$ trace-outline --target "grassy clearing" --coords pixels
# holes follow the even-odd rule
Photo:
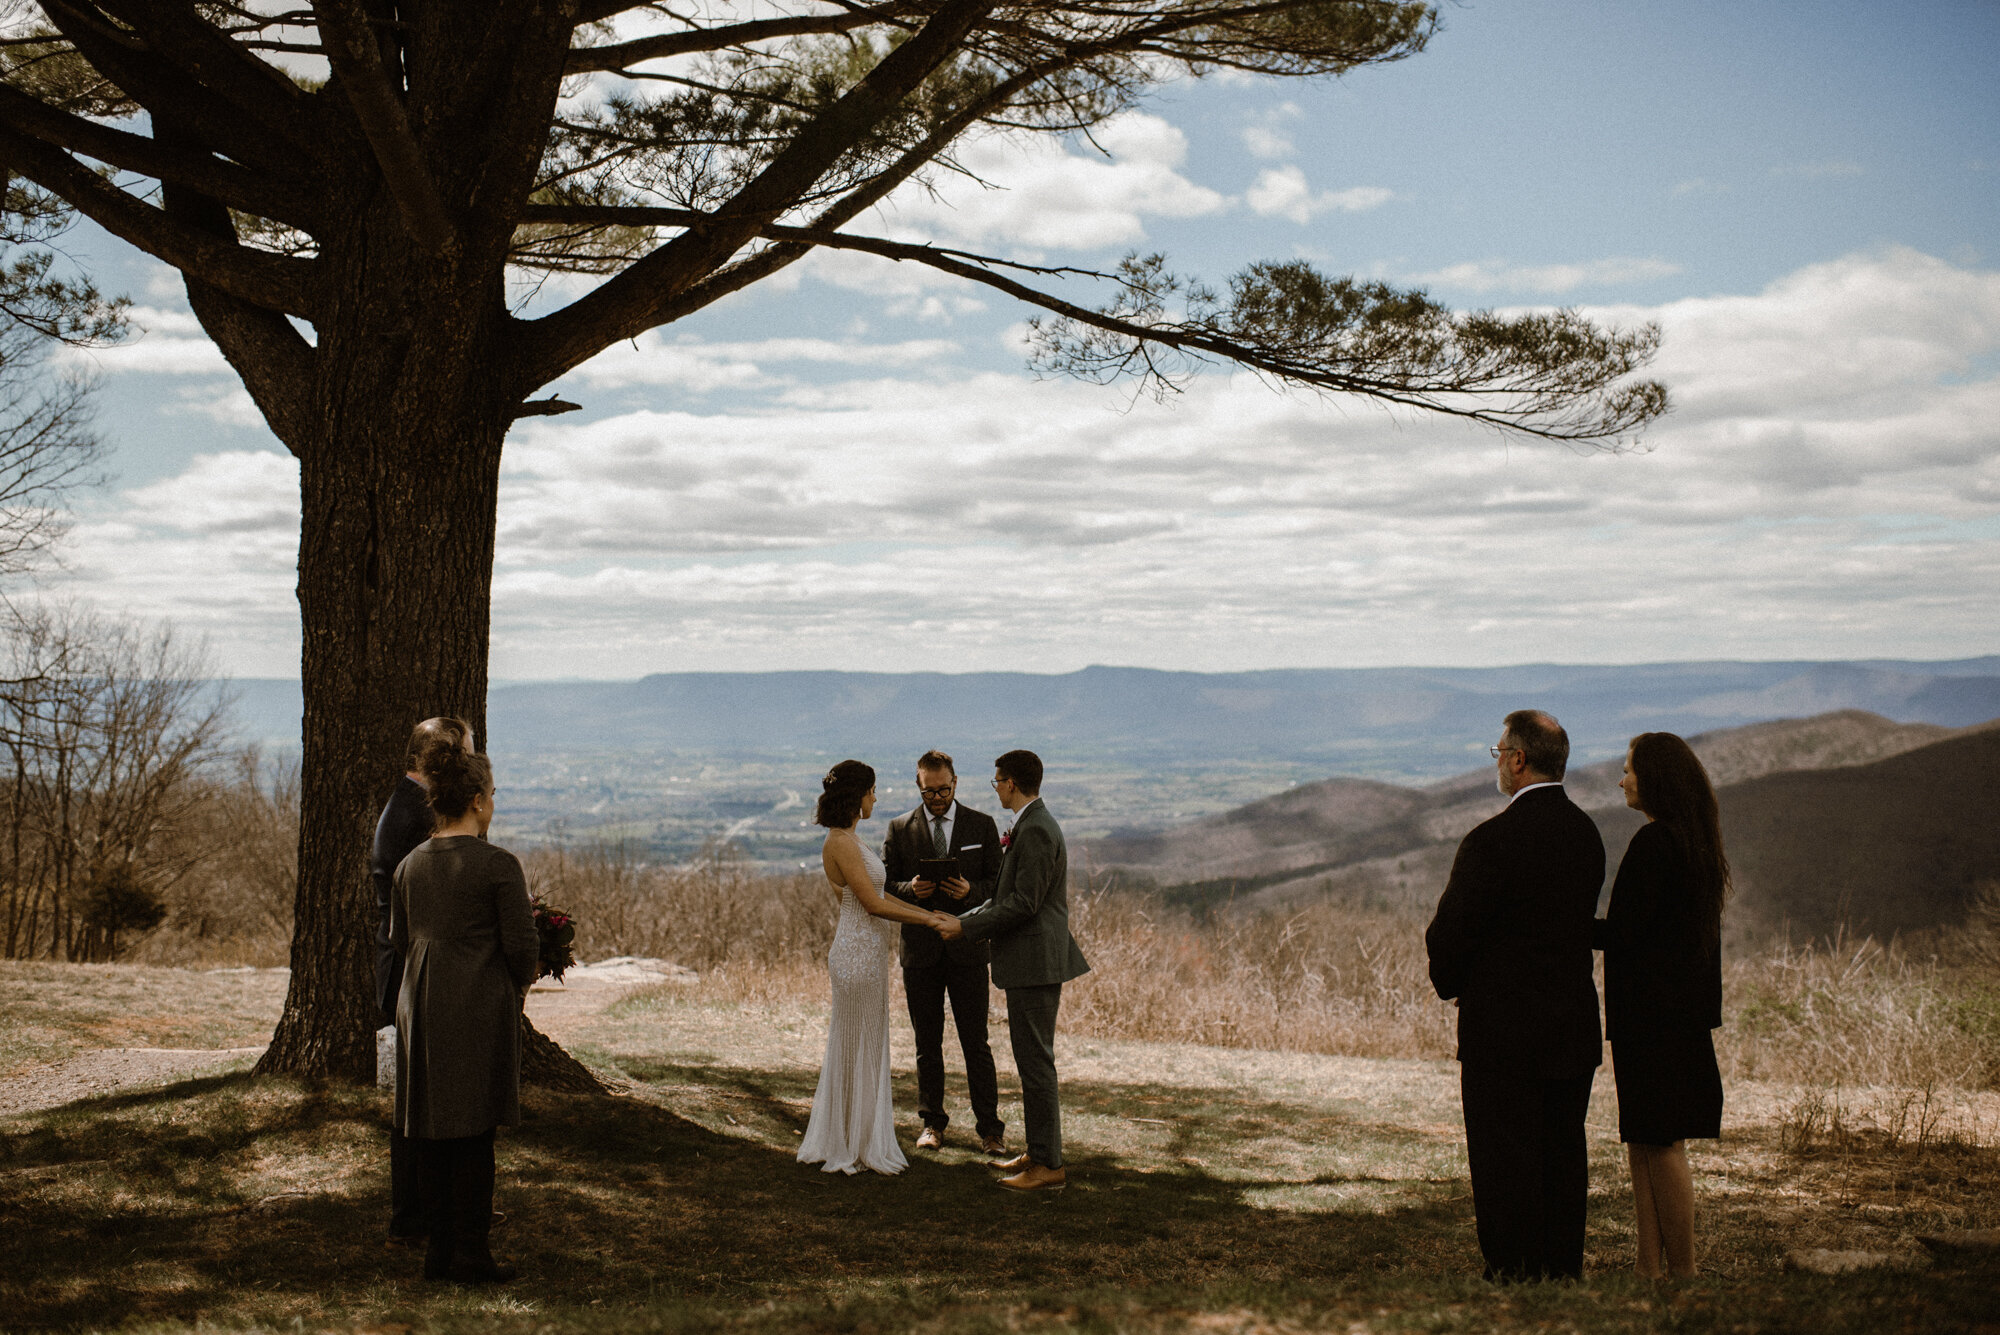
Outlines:
[[[1659,1290],[1629,1275],[1632,1220],[1608,1088],[1592,1105],[1593,1198],[1586,1283],[1500,1291],[1480,1285],[1451,1065],[1428,1060],[1376,1060],[1070,1037],[1062,1050],[1075,1185],[1060,1197],[1008,1198],[980,1159],[954,1144],[895,1179],[829,1177],[792,1161],[816,1075],[825,1015],[810,999],[772,1006],[717,1002],[665,987],[576,1022],[572,1046],[632,1084],[625,1098],[531,1097],[528,1124],[501,1139],[501,1248],[523,1262],[528,1278],[497,1293],[446,1291],[420,1282],[415,1255],[386,1249],[385,1096],[227,1075],[0,1122],[0,1306],[7,1328],[541,1331],[1487,1331],[2000,1330],[2000,1272],[1871,1273],[1833,1279],[1782,1271],[1784,1249],[1800,1245],[1907,1251],[1913,1231],[2000,1225],[2000,1152],[1856,1129],[1789,1154],[1762,1113],[1696,1153],[1705,1246],[1702,1279]],[[186,975],[183,1000],[241,985],[242,975]],[[1018,1126],[1017,1097],[1003,1063],[1003,1114]],[[26,988],[0,1001],[0,1024],[13,1020]],[[1745,1091],[1751,1111],[1779,1105],[1771,1091]],[[898,1106],[912,1103],[907,1069],[898,1069]]]
[[[198,973],[169,968],[0,961],[0,1077],[18,1074],[24,1067],[54,1062],[81,1050],[127,1047],[227,1048],[257,1045],[267,1041],[282,1005],[288,977],[281,971]]]

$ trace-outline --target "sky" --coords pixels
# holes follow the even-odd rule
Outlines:
[[[692,319],[607,351],[553,388],[585,411],[518,424],[503,463],[491,668],[498,679],[632,677],[667,670],[1067,671],[1095,663],[1192,670],[1738,659],[1958,658],[2000,652],[2000,78],[2000,4],[1517,2],[1447,5],[1431,48],[1410,60],[1325,82],[1216,77],[1171,84],[1085,141],[987,139],[962,155],[991,188],[957,178],[898,197],[864,226],[1025,259],[1099,266],[1152,250],[1216,284],[1253,259],[1307,258],[1326,270],[1419,285],[1456,308],[1575,306],[1617,325],[1659,321],[1674,413],[1622,453],[1568,447],[1210,371],[1167,402],[1029,372],[1021,345],[1024,310],[1001,295],[864,256],[817,257]],[[204,635],[220,670],[239,676],[297,676],[297,471],[193,319],[171,270],[86,227],[66,247],[106,287],[132,295],[139,337],[69,359],[99,378],[109,483],[79,498],[77,521],[45,590]],[[542,310],[580,291],[552,283],[528,300]]]

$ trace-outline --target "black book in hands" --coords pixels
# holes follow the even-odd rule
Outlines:
[[[961,875],[958,859],[954,857],[920,859],[917,878],[938,885]]]

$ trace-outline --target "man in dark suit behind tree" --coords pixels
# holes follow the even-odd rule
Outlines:
[[[1003,1152],[1005,1124],[998,1115],[997,1075],[988,1037],[990,947],[985,941],[945,941],[928,925],[905,924],[902,929],[902,965],[906,999],[915,1039],[919,1114],[924,1128],[917,1141],[918,1149],[939,1149],[950,1118],[945,1111],[944,1012],[947,995],[967,1072],[968,1093],[982,1150],[993,1155]],[[989,900],[997,882],[1001,858],[998,828],[992,818],[956,800],[957,777],[951,756],[934,748],[918,759],[916,771],[921,804],[891,822],[883,849],[887,893],[911,902],[960,914]],[[919,876],[922,858],[957,857],[962,874],[938,884]]]
[[[1556,719],[1541,711],[1523,710],[1508,715],[1500,743],[1491,749],[1507,808],[1466,835],[1426,936],[1431,978],[1439,996],[1457,1002],[1463,1106],[1478,1236],[1489,1280],[1577,1278],[1582,1270],[1587,1191],[1585,1119],[1594,1072],[1601,1062],[1601,1030],[1589,939],[1606,865],[1596,824],[1562,790],[1570,743]]]

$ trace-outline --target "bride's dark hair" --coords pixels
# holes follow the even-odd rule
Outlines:
[[[850,759],[838,763],[827,772],[822,781],[823,791],[815,807],[814,822],[824,827],[844,829],[853,826],[859,818],[864,797],[875,787],[876,772],[865,763]]]

